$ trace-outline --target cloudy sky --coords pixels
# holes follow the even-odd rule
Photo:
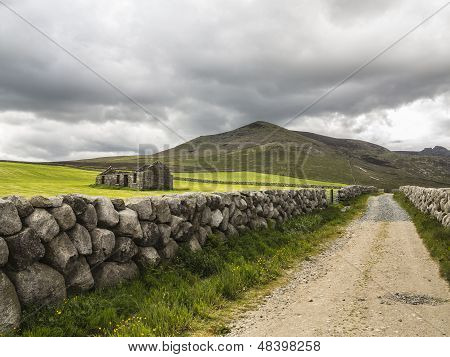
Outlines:
[[[356,0],[226,0],[141,0],[54,1],[1,0],[124,93],[119,93],[18,17],[0,4],[0,159],[42,161],[133,154],[139,144],[151,143],[163,148],[203,135],[225,131],[259,120],[283,125],[294,115],[447,2],[440,0],[380,0],[371,2]],[[450,5],[297,119],[287,124],[288,128],[334,136],[368,140],[392,149],[420,150],[424,147],[438,145],[450,147]],[[145,107],[163,121],[163,126],[128,98]]]

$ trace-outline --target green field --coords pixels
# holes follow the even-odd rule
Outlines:
[[[78,193],[96,196],[103,196],[123,198],[138,196],[158,195],[170,193],[178,193],[194,191],[208,192],[219,191],[260,190],[267,187],[258,185],[222,184],[180,181],[174,180],[174,191],[139,191],[128,189],[121,189],[97,187],[92,187],[98,171],[85,170],[61,166],[5,162],[0,162],[0,174],[2,178],[0,185],[0,196],[16,194],[28,197],[39,195],[49,196],[68,193]],[[287,182],[295,184],[306,183],[306,181],[287,177],[249,172],[238,172],[234,173],[224,172],[216,174],[230,181],[252,181],[277,183],[282,182]],[[192,177],[197,175],[182,173],[174,173],[175,176]],[[206,178],[213,179],[214,173],[209,173]],[[311,184],[318,184],[317,181],[310,181]],[[331,184],[323,182],[319,184]]]

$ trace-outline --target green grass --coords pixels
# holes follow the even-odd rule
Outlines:
[[[15,335],[30,336],[160,336],[219,335],[227,331],[227,324],[233,316],[225,313],[242,304],[248,296],[268,287],[282,275],[284,270],[318,252],[338,233],[340,229],[366,207],[367,196],[360,196],[349,211],[342,212],[339,206],[333,206],[321,211],[300,216],[287,222],[282,227],[275,227],[231,238],[224,242],[214,237],[208,241],[203,250],[194,254],[183,251],[171,265],[162,265],[147,272],[135,281],[111,289],[68,298],[63,304],[55,307],[46,307],[40,310],[29,309],[24,313],[22,328]]]
[[[394,194],[394,199],[407,211],[414,223],[419,234],[424,242],[432,257],[439,263],[441,275],[450,283],[450,228],[445,227],[432,216],[424,213],[419,210],[406,198],[404,194],[398,192]]]
[[[104,196],[122,198],[141,196],[158,195],[170,193],[177,193],[197,191],[205,192],[224,191],[260,190],[266,188],[274,189],[271,185],[267,187],[254,185],[226,184],[203,183],[199,182],[174,181],[174,191],[138,191],[126,188],[115,188],[92,186],[99,171],[86,170],[62,166],[6,162],[0,162],[0,176],[2,180],[0,184],[0,197],[15,194],[22,195],[28,197],[40,194],[40,195],[49,196],[68,193],[78,193],[96,196],[100,195]],[[249,177],[256,178],[263,178],[269,182],[280,182],[283,178],[283,176],[248,173]],[[241,181],[248,174],[244,172],[240,172],[233,176],[237,181]],[[175,173],[175,175],[185,175],[183,174]]]

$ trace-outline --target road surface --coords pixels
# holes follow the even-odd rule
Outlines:
[[[439,274],[438,264],[431,258],[408,215],[393,199],[390,193],[370,198],[365,216],[351,223],[342,237],[337,240],[321,254],[309,261],[304,262],[290,273],[289,283],[273,291],[256,310],[247,312],[232,324],[230,336],[446,336],[450,335],[450,296],[449,285]]]

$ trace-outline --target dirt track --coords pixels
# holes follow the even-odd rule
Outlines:
[[[369,206],[364,216],[351,224],[343,237],[339,238],[324,252],[312,260],[305,262],[292,272],[289,284],[277,289],[255,310],[247,312],[234,324],[230,335],[237,336],[439,336],[450,335],[450,293],[448,283],[439,276],[438,265],[432,260],[405,211],[400,208],[390,194],[369,198]]]

